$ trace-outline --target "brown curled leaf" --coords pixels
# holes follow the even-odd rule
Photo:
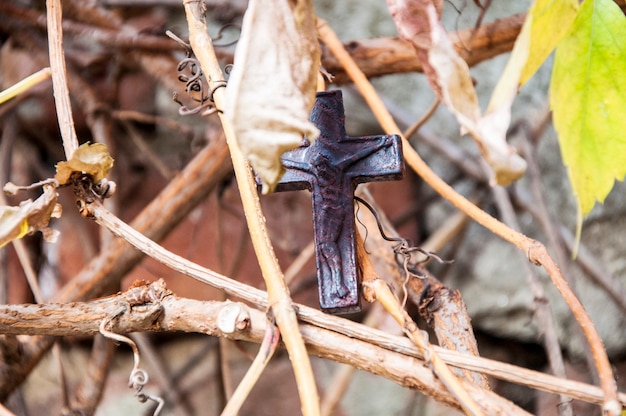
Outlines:
[[[113,166],[114,160],[108,153],[106,145],[99,143],[90,144],[85,142],[74,152],[70,160],[61,162],[56,165],[57,172],[54,178],[62,185],[66,184],[73,173],[77,172],[89,175],[94,183],[100,182],[108,173]]]

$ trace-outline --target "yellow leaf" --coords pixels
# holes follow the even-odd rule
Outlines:
[[[108,153],[106,145],[99,143],[92,144],[86,143],[79,147],[68,161],[60,162],[56,165],[57,172],[54,178],[62,185],[66,184],[69,179],[74,172],[84,173],[91,176],[94,183],[100,182],[108,173],[113,165],[114,161]]]
[[[515,44],[508,62],[495,88],[484,116],[477,124],[478,134],[485,141],[491,142],[486,157],[496,174],[496,182],[500,184],[506,184],[516,179],[518,175],[524,172],[526,166],[525,162],[514,153],[513,149],[506,145],[504,139],[511,120],[511,108],[520,86],[530,78],[566,34],[569,29],[578,9],[577,0],[536,0],[530,10]]]
[[[224,113],[232,122],[240,147],[263,182],[263,193],[270,192],[285,171],[279,157],[286,151],[298,147],[305,135],[312,142],[320,133],[309,120],[309,115],[314,103],[318,73],[320,65],[320,52],[315,25],[315,17],[311,0],[251,0],[243,20],[241,36],[235,53],[234,64],[228,83]]]
[[[544,61],[567,34],[579,10],[579,4],[578,0],[536,0],[530,10],[528,16],[530,29],[528,34],[529,38],[528,52],[526,61],[520,79],[520,85],[525,84],[534,74]]]
[[[517,38],[513,49],[504,71],[495,88],[487,109],[487,113],[499,113],[498,118],[505,117],[510,121],[510,108],[519,88],[532,76],[567,33],[570,28],[578,10],[577,0],[536,0],[531,7],[525,21],[521,31]]]

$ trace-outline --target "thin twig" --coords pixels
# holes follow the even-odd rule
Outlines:
[[[229,364],[231,361],[230,344],[230,340],[220,337],[217,349],[216,359],[218,364],[218,370],[216,373],[216,380],[219,386],[219,389],[223,394],[219,397],[218,408],[224,408],[234,393],[234,388],[233,375]],[[218,272],[223,272],[225,267],[223,221],[221,217],[224,211],[222,207],[220,194],[217,191],[213,196],[215,203],[215,220],[217,224],[215,239],[215,249],[217,256],[217,264]],[[216,298],[222,301],[227,299],[226,294],[221,290]]]
[[[576,257],[576,261],[583,270],[599,285],[609,294],[613,300],[621,309],[626,314],[626,289],[621,283],[610,271],[606,270],[604,266],[589,250],[584,244],[580,244],[578,248],[578,253]],[[561,225],[559,229],[561,238],[569,251],[573,252],[575,244],[575,238],[571,231],[566,227]]]
[[[539,278],[526,260],[526,258],[522,252],[518,251],[518,255],[522,257],[522,263],[524,268],[528,286],[533,296],[535,319],[542,335],[544,347],[552,373],[558,377],[566,378],[565,367],[558,338],[550,304],[544,292]],[[517,230],[521,229],[508,194],[504,188],[496,185],[493,189],[493,193],[503,221],[510,227]],[[561,416],[573,416],[572,402],[565,396],[561,395],[559,410]]]
[[[438,97],[433,103],[421,117],[408,128],[404,131],[403,135],[408,140],[427,122],[437,109],[441,101]]]
[[[286,270],[284,274],[285,278],[285,282],[289,285],[306,264],[313,256],[315,253],[315,243],[312,239],[307,245],[292,262]]]
[[[530,181],[530,190],[533,197],[532,206],[541,226],[553,256],[561,267],[564,275],[574,294],[576,294],[576,287],[571,265],[571,259],[566,255],[566,251],[559,237],[558,229],[553,218],[548,209],[545,197],[545,191],[537,159],[536,144],[550,121],[550,107],[546,104],[542,111],[542,116],[538,117],[539,121],[534,127],[523,121],[518,125],[521,131],[519,143],[527,163],[527,176]],[[573,336],[581,339],[584,353],[591,379],[598,383],[599,376],[595,367],[593,352],[591,348],[584,338],[584,333],[579,327],[575,327]]]
[[[346,392],[356,371],[355,367],[347,365],[341,365],[335,372],[331,380],[327,383],[324,395],[321,402],[321,416],[330,416],[333,412]],[[370,327],[377,328],[381,320],[384,309],[377,303],[372,306],[362,324]]]
[[[136,128],[128,121],[122,120],[121,123],[126,130],[133,143],[137,148],[140,154],[144,155],[161,175],[164,179],[170,179],[174,176],[174,172],[164,163],[156,152],[149,146]]]
[[[194,135],[194,130],[189,126],[178,122],[172,119],[166,117],[143,113],[138,111],[128,110],[112,110],[111,115],[114,119],[122,121],[131,121],[139,123],[154,125],[160,125],[186,136],[188,139],[192,139]]]
[[[248,164],[238,145],[233,129],[227,118],[220,112],[220,118],[229,148],[247,222],[252,241],[267,289],[269,302],[293,366],[301,402],[302,410],[305,416],[319,415],[319,399],[310,361],[300,333],[298,329],[297,319],[283,275],[273,250],[265,225],[265,221],[258,197],[256,183]],[[190,33],[190,43],[207,77],[217,108],[224,108],[224,88],[215,88],[223,84],[224,76],[218,62],[207,28],[204,15],[205,10],[202,4],[194,1],[185,0],[183,1]]]
[[[80,385],[76,388],[70,401],[70,414],[75,414],[94,415],[97,407],[103,394],[110,368],[111,362],[114,356],[115,346],[112,341],[100,335],[95,335],[93,339],[92,349],[88,364],[84,369],[85,375]]]
[[[553,283],[569,307],[574,317],[581,327],[591,347],[601,386],[605,394],[604,411],[616,416],[620,413],[621,407],[617,399],[617,386],[605,348],[596,328],[579,299],[575,296],[560,270],[542,243],[511,229],[469,201],[441,179],[423,160],[404,138],[403,140],[405,161],[419,176],[443,197],[477,222],[495,234],[514,245],[527,254],[530,261],[545,268]],[[387,134],[398,134],[400,130],[388,112],[371,84],[345,50],[343,45],[325,22],[319,21],[318,28],[321,39],[341,62],[372,110],[375,116]]]
[[[50,66],[52,74],[52,81],[59,126],[63,142],[66,158],[69,160],[78,146],[78,139],[74,128],[67,78],[64,54],[62,43],[63,38],[62,31],[62,6],[60,0],[46,0]]]
[[[272,319],[268,319],[266,330],[264,337],[256,357],[225,407],[221,414],[223,416],[236,416],[250,392],[259,379],[274,353],[278,345],[280,338],[280,334],[278,329]]]
[[[20,81],[8,88],[0,92],[0,105],[7,101],[27,91],[42,82],[48,79],[51,75],[51,71],[49,67],[46,67],[34,73]]]
[[[41,304],[45,301],[43,297],[36,273],[33,266],[27,249],[23,240],[18,239],[12,241],[15,250],[22,269],[26,276],[30,288],[36,303]],[[60,346],[57,341],[53,346],[53,357],[56,362],[58,369],[59,386],[61,390],[61,395],[64,408],[68,408],[70,403],[69,398],[67,384],[62,358]],[[6,199],[3,193],[0,193],[0,205],[6,205]]]

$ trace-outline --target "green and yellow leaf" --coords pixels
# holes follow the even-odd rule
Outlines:
[[[623,76],[626,72],[626,19],[618,6],[611,0],[586,0],[582,5],[569,34],[557,48],[551,82],[550,101],[553,110],[554,124],[557,131],[563,160],[568,170],[574,193],[578,200],[580,212],[584,215],[590,212],[596,201],[603,202],[613,186],[615,179],[623,180],[626,170],[626,85],[623,81]]]

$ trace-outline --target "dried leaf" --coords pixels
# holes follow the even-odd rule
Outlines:
[[[280,157],[285,151],[298,147],[304,135],[310,140],[314,140],[320,132],[308,119],[315,99],[317,76],[320,65],[320,52],[315,25],[315,18],[311,0],[251,0],[245,15],[226,94],[226,106],[224,113],[232,122],[240,147],[263,182],[263,194],[271,191],[284,172]]]
[[[34,201],[30,200],[24,201],[17,207],[9,206],[0,206],[0,248],[14,240],[36,231],[40,231],[44,234],[44,238],[48,241],[56,238],[56,232],[48,228],[48,224],[51,217],[56,217],[60,216],[60,206],[56,203],[58,195],[54,186],[45,186],[43,194]]]
[[[485,159],[493,171],[493,179],[497,184],[506,185],[522,176],[525,171],[526,163],[506,141],[506,132],[511,118],[502,118],[500,114],[488,114],[482,118],[477,95],[469,71],[468,65],[457,53],[445,29],[440,21],[440,2],[425,0],[410,1],[406,0],[387,0],[388,7],[393,17],[400,36],[412,43],[423,66],[432,88],[455,116],[461,127],[461,134],[469,133],[478,145]]]
[[[57,172],[54,178],[62,185],[66,184],[73,172],[81,172],[91,176],[94,183],[100,182],[108,173],[113,165],[114,161],[108,153],[106,145],[99,143],[92,144],[84,143],[73,154],[70,160],[57,163],[56,168]]]
[[[11,182],[8,182],[4,185],[3,190],[7,195],[15,196],[17,193],[20,189],[21,188]]]

